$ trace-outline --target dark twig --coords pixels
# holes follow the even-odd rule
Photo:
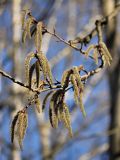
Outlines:
[[[97,31],[97,27],[95,25],[95,28],[87,35],[83,38],[77,37],[73,40],[70,41],[74,44],[82,43],[80,44],[88,44],[92,38],[92,37],[96,35]],[[108,16],[104,17],[99,20],[96,20],[101,24],[101,28],[102,27],[108,24],[108,20],[109,21],[117,15],[120,11],[120,5],[117,5],[114,10],[114,11],[109,14]]]
[[[24,84],[24,83],[21,82],[17,80],[11,76],[9,75],[5,72],[1,70],[0,69],[0,74],[5,77],[12,81],[13,82],[23,87],[32,91],[33,92],[37,92],[37,91],[31,88],[29,88],[29,86]]]
[[[43,90],[39,91],[37,89],[29,88],[29,86],[17,80],[11,76],[9,75],[5,72],[1,70],[0,69],[0,74],[5,77],[12,81],[12,82],[17,84],[25,88],[30,90],[31,91],[36,93],[39,94],[43,92],[45,92],[53,89],[57,89],[60,88],[58,89],[62,88],[60,81],[59,83],[55,83],[51,86],[48,85],[48,88],[44,88]],[[82,76],[81,75],[81,79],[82,81],[86,80],[91,76],[99,72],[103,67],[103,62],[98,68],[89,72],[86,71],[86,74]],[[46,87],[46,84],[45,85]]]

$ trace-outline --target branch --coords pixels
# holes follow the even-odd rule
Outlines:
[[[36,92],[37,91],[31,88],[29,88],[29,86],[24,84],[24,83],[21,82],[17,80],[11,76],[9,75],[5,72],[1,70],[0,69],[0,74],[5,77],[12,81],[12,82],[17,84],[23,87],[32,91],[32,92]]]
[[[55,37],[60,41],[71,47],[77,51],[81,51],[81,48],[78,48],[73,45],[72,45],[71,41],[68,41],[61,37],[56,33],[55,29],[54,28],[54,32],[52,32],[47,29],[46,28],[46,32],[51,35]]]
[[[17,84],[25,88],[30,90],[31,91],[36,93],[39,94],[43,92],[45,92],[53,89],[57,89],[60,88],[58,89],[62,88],[60,81],[59,83],[55,83],[50,87],[44,89],[40,91],[39,91],[36,89],[31,88],[27,85],[17,80],[5,72],[1,70],[0,69],[0,74],[4,77],[5,77],[12,81],[12,82]],[[81,75],[81,80],[84,81],[85,81],[91,76],[92,76],[97,73],[100,72],[103,67],[103,61],[102,64],[96,69],[89,72],[86,71],[86,74],[82,76]],[[68,91],[70,88],[72,87],[68,88]],[[45,86],[47,85],[46,83]]]
[[[96,157],[95,156],[103,153],[104,152],[108,151],[109,147],[110,146],[106,143],[105,143],[101,145],[96,147],[96,146],[90,150],[90,152],[83,154],[85,155],[80,156],[79,160],[89,160],[94,158],[92,157]]]
[[[84,55],[85,53],[86,52],[82,51],[82,45],[85,44],[85,45],[89,43],[93,36],[95,36],[97,33],[97,25],[88,35],[83,38],[79,37],[77,37],[73,40],[68,40],[68,41],[61,37],[56,33],[55,29],[54,28],[54,32],[49,31],[46,27],[44,28],[46,33],[47,33],[53,36],[59,40],[60,41],[69,46],[77,51],[82,52],[80,53]],[[108,22],[118,14],[120,10],[120,5],[117,5],[114,11],[109,14],[108,16],[104,17],[99,20],[96,21],[99,22],[101,26],[102,27],[108,24]],[[81,47],[79,48],[75,46],[77,44],[79,44],[77,43],[81,44]],[[90,55],[89,58],[91,58]]]
[[[95,27],[88,35],[83,38],[77,37],[76,36],[75,40],[70,40],[72,44],[78,44],[79,43],[84,44],[88,44],[92,38],[92,37],[96,35],[97,31],[97,27]],[[108,24],[109,21],[117,15],[120,11],[120,5],[117,5],[114,10],[114,11],[109,14],[108,16],[104,17],[99,20],[96,20],[100,22],[99,23],[101,24],[101,28],[102,27]]]

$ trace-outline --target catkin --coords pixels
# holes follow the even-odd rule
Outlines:
[[[42,104],[42,111],[44,111],[47,101],[49,97],[49,95],[50,97],[53,92],[54,91],[50,91],[45,97]]]
[[[11,127],[11,142],[13,143],[14,140],[15,128],[18,118],[18,112],[17,115],[16,114],[12,122]]]
[[[32,52],[30,52],[25,59],[25,75],[26,79],[25,77],[26,83],[28,85],[29,85],[30,79],[29,75],[31,74],[29,72],[30,68],[30,64],[31,60],[35,57],[35,54]]]
[[[36,76],[36,81],[37,85],[36,83],[37,86],[36,86],[38,89],[40,82],[40,72],[41,68],[38,61],[37,60],[35,64]]]
[[[42,112],[41,109],[42,111],[41,107],[40,100],[38,96],[39,95],[35,95],[35,102],[36,108],[39,114],[40,113]]]
[[[30,31],[32,23],[34,22],[34,18],[31,16],[26,20],[26,24],[25,29],[26,30],[29,37],[30,39],[31,37],[31,31]]]
[[[33,64],[32,65],[29,70],[29,74],[28,83],[30,89],[32,85],[32,80],[33,74],[35,67],[35,63]]]
[[[67,88],[69,84],[69,78],[72,71],[71,69],[69,70],[64,71],[64,72],[62,76],[61,84],[63,88]]]
[[[34,19],[30,14],[29,17],[26,21],[23,20],[24,25],[23,23],[24,27],[22,35],[22,42],[24,43],[28,34],[29,38],[31,38],[31,27],[34,22]]]
[[[76,104],[80,106],[80,109],[84,117],[86,116],[86,114],[82,100],[84,87],[82,81],[81,83],[81,78],[79,74],[77,73],[79,73],[76,67],[74,67],[73,70],[74,73],[71,75],[71,82],[73,86],[74,90],[74,97]]]
[[[55,112],[54,103],[53,98],[50,102],[49,113],[49,117],[51,124],[51,125],[53,128],[57,128],[58,126],[58,119]]]
[[[110,53],[108,49],[107,48],[107,47],[104,42],[102,42],[99,44],[101,48],[101,52],[104,56],[103,55],[103,60],[104,64],[108,64],[110,67],[112,60],[112,58]]]
[[[25,134],[28,122],[27,112],[24,110],[20,111],[19,111],[18,115],[17,124],[16,123],[17,127],[16,134],[17,134],[19,145],[22,150],[22,144]]]
[[[68,107],[64,102],[63,105],[63,110],[65,114],[65,125],[69,132],[70,137],[72,137],[73,136],[72,131],[70,119],[70,115]]]
[[[40,63],[41,68],[43,72],[44,78],[46,80],[48,78],[50,84],[52,85],[53,81],[52,79],[52,75],[51,71],[48,60],[47,59],[43,53],[41,52],[40,51],[37,55],[38,58]]]
[[[37,25],[37,27],[35,35],[35,43],[37,51],[40,52],[41,51],[42,39],[42,24],[43,26],[42,22],[39,22]]]

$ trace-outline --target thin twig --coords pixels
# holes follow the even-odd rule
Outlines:
[[[89,43],[93,36],[95,36],[97,32],[97,28],[95,25],[95,28],[87,35],[83,38],[77,37],[73,40],[70,41],[74,44],[82,43],[83,44],[84,43],[85,44]],[[120,5],[117,5],[114,10],[114,11],[109,14],[108,16],[104,17],[99,20],[96,21],[99,21],[100,25],[101,23],[101,27],[102,27],[108,24],[108,20],[109,21],[117,15],[120,11]]]
[[[5,77],[12,81],[12,82],[17,84],[25,88],[31,90],[29,91],[36,92],[38,94],[42,93],[40,92],[45,92],[53,89],[57,89],[60,88],[58,89],[62,88],[60,81],[59,84],[54,83],[52,86],[53,87],[49,87],[44,89],[40,91],[39,91],[36,89],[31,88],[27,85],[17,80],[5,72],[1,70],[0,69],[0,74]],[[82,81],[86,80],[91,76],[97,73],[102,69],[103,65],[102,63],[98,68],[89,72],[85,72],[88,74],[86,74],[82,76],[81,75],[81,79]]]

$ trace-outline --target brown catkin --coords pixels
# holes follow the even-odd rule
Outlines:
[[[72,70],[70,69],[65,71],[64,70],[62,77],[61,84],[63,88],[67,88],[69,84],[69,79],[70,75],[72,72]]]
[[[25,75],[26,79],[25,77],[26,83],[28,85],[29,85],[30,77],[29,76],[30,64],[31,60],[35,57],[35,54],[32,52],[30,52],[25,59]]]
[[[104,63],[104,67],[105,65],[109,65],[110,67],[111,62],[109,58],[106,54],[105,50],[102,48],[101,47],[102,59]]]
[[[38,22],[36,31],[35,36],[35,43],[37,51],[40,52],[41,51],[42,41],[42,27],[43,23],[42,22]]]
[[[40,100],[38,95],[35,95],[35,102],[36,108],[38,112],[38,113],[42,113],[41,104],[40,105]]]
[[[30,15],[29,16],[25,22],[25,17],[24,17],[22,21],[23,25],[22,23],[23,27],[22,40],[23,44],[25,41],[28,34],[29,38],[31,38],[31,27],[34,22],[34,18]],[[25,12],[23,16],[25,16],[26,16],[27,12],[26,14]]]
[[[112,57],[107,47],[104,42],[102,42],[98,45],[100,45],[102,54],[104,55],[104,59],[103,59],[105,64],[108,64],[110,66],[112,61]]]
[[[75,73],[71,75],[71,82],[73,86],[74,90],[74,97],[76,104],[80,106],[80,109],[84,117],[86,116],[86,112],[85,112],[82,100],[83,95],[83,91],[84,87],[82,81],[81,83],[81,78],[79,74],[78,76],[78,73],[76,72],[78,72],[76,68],[74,68],[73,72]]]
[[[21,17],[22,29],[24,29],[25,23],[26,11],[22,11]]]
[[[78,67],[74,66],[76,67],[73,67],[73,73],[76,79],[77,84],[79,88],[83,88],[83,84],[81,80],[81,78],[79,72]]]
[[[49,64],[49,63],[45,55],[41,52],[40,51],[37,55],[37,56],[39,60],[40,65],[43,72],[44,77],[45,81],[48,77],[50,79],[48,79],[50,83],[51,85],[53,83],[51,70]]]
[[[39,87],[40,79],[40,72],[41,68],[38,61],[37,60],[35,64],[36,76],[36,82],[37,84],[36,83],[37,87],[36,85],[37,89]]]
[[[15,132],[15,128],[18,118],[18,112],[13,119],[11,126],[11,141],[13,144]]]
[[[27,36],[27,31],[25,30],[23,30],[22,37],[22,41],[24,44]]]
[[[50,113],[51,117],[50,115],[50,121],[53,127],[56,128],[58,125],[58,119],[59,121],[58,115],[58,111],[61,106],[63,103],[64,97],[64,93],[62,89],[60,89],[58,90],[53,92],[50,102]]]
[[[31,37],[31,33],[30,28],[31,30],[31,25],[33,24],[34,20],[35,19],[31,16],[26,20],[26,24],[25,29],[30,39]]]
[[[57,128],[58,126],[58,119],[55,112],[54,103],[53,98],[50,102],[49,113],[49,117],[51,125],[53,128]]]
[[[21,17],[22,29],[24,29],[25,25],[25,23],[26,17],[29,12],[28,8],[27,10],[22,10]]]
[[[19,144],[21,149],[22,149],[22,144],[25,134],[28,122],[28,119],[27,112],[24,110],[20,111],[19,111],[18,115],[17,126],[16,134],[17,134]]]
[[[47,101],[49,97],[49,95],[50,97],[53,92],[54,91],[50,91],[45,97],[42,104],[42,111],[44,111]]]
[[[70,78],[71,78],[71,82],[73,86],[74,90],[74,96],[77,97],[79,96],[79,91],[76,80],[75,76],[72,74]]]
[[[33,64],[32,65],[29,70],[29,74],[28,83],[30,89],[32,85],[32,80],[33,74],[35,67],[35,63]]]
[[[80,109],[84,117],[86,117],[86,111],[85,111],[82,98],[83,98],[83,94],[81,92],[79,99],[79,103]]]
[[[68,129],[70,137],[72,137],[73,136],[72,131],[70,117],[70,115],[68,107],[64,102],[63,105],[63,111],[65,114],[66,124],[65,124],[67,129]]]
[[[78,89],[79,89],[79,94],[83,92],[84,88],[84,86],[81,80],[81,77],[79,73],[78,67],[74,67],[73,69],[73,73],[75,77]]]

